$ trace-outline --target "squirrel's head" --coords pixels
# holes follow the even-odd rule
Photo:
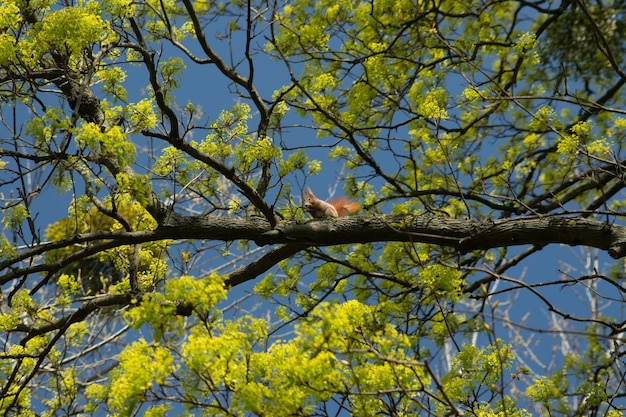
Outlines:
[[[317,198],[316,197],[308,186],[307,189],[304,193],[304,205],[307,209],[311,208],[313,204],[313,200]]]

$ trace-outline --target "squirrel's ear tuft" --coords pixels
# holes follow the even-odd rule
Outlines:
[[[311,198],[315,198],[315,196],[311,189],[309,188],[311,187],[307,187],[307,191],[309,195]]]

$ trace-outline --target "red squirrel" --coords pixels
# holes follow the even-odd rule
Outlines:
[[[310,213],[314,218],[333,217],[335,218],[345,216],[350,213],[354,213],[360,209],[360,204],[352,202],[344,197],[340,197],[327,202],[320,199],[315,196],[309,187],[307,187],[307,192],[305,192],[304,197],[305,202],[304,204],[306,211]]]

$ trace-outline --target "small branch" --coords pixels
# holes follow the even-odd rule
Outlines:
[[[294,255],[309,246],[305,244],[286,244],[273,249],[255,261],[230,273],[225,282],[226,287],[233,287],[253,279],[259,276],[270,269],[281,261]]]
[[[178,124],[178,119],[174,111],[167,103],[164,92],[158,80],[157,71],[157,66],[145,43],[138,24],[132,17],[129,21],[141,47],[135,47],[134,49],[141,54],[149,75],[150,84],[153,90],[156,103],[159,108],[169,121],[170,129],[168,136],[175,138],[180,136]]]
[[[217,160],[193,147],[191,144],[177,138],[175,140],[171,137],[153,132],[143,131],[144,136],[155,137],[166,141],[176,148],[184,152],[195,159],[204,163],[221,174],[236,186],[243,195],[262,213],[272,226],[276,225],[277,220],[272,208],[266,203],[262,197],[249,183],[239,176],[234,168],[226,166]]]

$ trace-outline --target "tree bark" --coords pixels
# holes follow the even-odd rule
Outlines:
[[[166,239],[194,239],[232,242],[238,240],[254,241],[259,246],[277,245],[257,260],[231,273],[227,281],[228,285],[235,285],[255,278],[278,263],[311,246],[324,246],[395,241],[433,244],[452,248],[463,254],[471,251],[520,245],[532,245],[565,244],[573,246],[588,246],[607,251],[610,256],[616,259],[626,256],[626,227],[579,217],[541,216],[481,221],[453,219],[442,216],[418,215],[376,215],[343,217],[338,219],[301,221],[280,221],[274,229],[264,217],[256,216],[246,217],[185,216],[170,212],[155,230],[126,232],[122,231],[95,232],[76,235],[60,241],[39,244],[13,258],[0,263],[0,269],[4,272],[0,277],[0,284],[34,273],[43,273],[49,276],[68,264],[102,251],[116,247]],[[40,263],[19,268],[15,267],[16,263],[42,255],[51,250],[73,245],[83,245],[83,249],[53,263]]]
[[[403,216],[391,215],[354,216],[325,220],[313,220],[305,222],[280,221],[274,229],[263,217],[242,218],[212,217],[185,217],[172,212],[155,232],[159,237],[203,239],[231,241],[236,240],[251,240],[259,245],[292,244],[307,246],[327,246],[344,244],[397,241],[434,244],[453,248],[462,253],[484,249],[530,244],[540,245],[559,244],[590,246],[607,251],[614,259],[626,256],[626,227],[579,217],[543,216],[504,219],[493,221],[485,220],[481,221],[453,219],[442,216],[416,215]]]

